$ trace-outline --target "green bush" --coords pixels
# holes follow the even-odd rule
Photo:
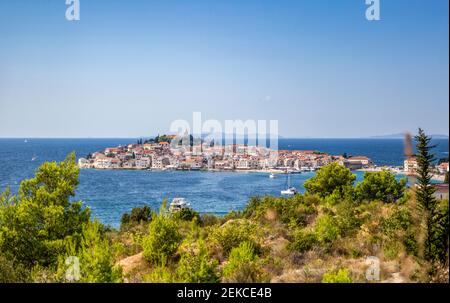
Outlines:
[[[353,282],[351,278],[347,269],[338,269],[340,270],[336,270],[330,271],[324,274],[322,278],[322,283],[351,283]]]
[[[114,253],[102,231],[102,225],[97,221],[83,225],[83,231],[79,246],[73,241],[69,240],[67,243],[67,251],[65,256],[59,258],[58,275],[63,281],[67,281],[67,273],[72,266],[76,265],[74,260],[69,262],[70,257],[76,257],[79,264],[79,277],[74,280],[77,282],[99,283],[112,282],[122,282],[122,272],[121,268],[115,266],[114,261]]]
[[[260,219],[266,217],[269,212],[273,212],[276,216],[277,219],[283,223],[295,226],[302,226],[306,224],[307,216],[316,213],[313,205],[309,202],[313,201],[312,198],[305,199],[304,195],[295,195],[295,196],[286,198],[282,197],[274,197],[266,196],[262,198],[256,197],[251,198],[250,202],[243,211],[243,216],[246,218]]]
[[[151,272],[143,277],[143,281],[145,282],[158,283],[174,283],[179,282],[176,278],[175,274],[174,273],[171,269],[172,268],[167,267],[165,262],[164,260],[159,264],[153,268]]]
[[[222,248],[225,255],[228,255],[232,249],[239,246],[243,242],[247,242],[252,243],[254,248],[258,249],[259,247],[257,239],[256,230],[256,225],[249,220],[241,219],[236,220],[232,220],[227,222],[221,226],[212,228],[210,233],[209,238],[213,243],[219,244]]]
[[[199,220],[199,224],[204,227],[206,226],[210,226],[214,225],[219,224],[220,220],[217,216],[209,214],[201,214]]]
[[[194,210],[190,208],[182,208],[182,209],[172,214],[173,218],[176,219],[186,221],[190,221],[195,220],[193,219],[199,220],[200,217],[198,213]]]
[[[407,253],[412,255],[417,256],[418,252],[418,247],[416,237],[416,230],[411,228],[409,228],[406,232],[403,243],[404,243],[405,247]]]
[[[0,254],[0,283],[17,283],[30,282],[30,275],[29,271],[25,269],[22,265],[7,258],[6,258]]]
[[[322,243],[330,243],[337,239],[339,235],[339,229],[337,225],[336,220],[330,215],[325,214],[320,216],[316,219],[315,227],[314,225],[314,230],[318,240]]]
[[[219,282],[218,271],[218,261],[211,259],[207,250],[203,242],[203,240],[199,240],[193,250],[188,250],[183,252],[176,271],[177,276],[181,282],[190,283],[214,283]]]
[[[305,252],[312,249],[318,242],[318,240],[316,234],[312,232],[308,232],[300,229],[295,232],[293,236],[293,241],[288,245],[288,249],[292,251]]]
[[[181,242],[182,238],[178,230],[176,222],[162,212],[158,215],[155,215],[150,224],[148,230],[148,235],[143,238],[143,255],[146,260],[154,264],[160,263],[164,260],[166,260],[174,254]]]
[[[377,200],[385,202],[394,202],[402,198],[406,187],[407,180],[403,178],[399,181],[396,180],[395,175],[388,171],[383,171],[379,172],[365,172],[363,181],[357,184],[355,191],[356,195],[359,200],[363,200],[372,201]]]
[[[401,207],[396,207],[390,216],[381,220],[381,227],[384,234],[391,238],[395,235],[400,231],[405,231],[411,226],[412,222],[411,214],[408,208],[403,206]]]
[[[132,209],[130,214],[126,213],[122,215],[121,221],[121,225],[138,224],[151,221],[153,214],[153,212],[150,207],[146,206],[142,206],[144,207],[136,207]]]
[[[389,239],[383,243],[382,250],[383,248],[383,253],[386,259],[389,260],[393,260],[398,257],[400,252],[401,252],[402,246],[401,248],[401,243],[395,240],[393,240]]]
[[[335,221],[341,235],[342,236],[348,236],[357,231],[358,231],[363,222],[361,216],[363,208],[359,205],[357,205],[354,201],[346,200],[336,206],[336,210]]]
[[[445,199],[440,201],[436,209],[434,216],[434,223],[432,227],[431,235],[432,239],[432,244],[431,246],[432,254],[436,260],[440,261],[443,264],[448,263],[449,255],[449,230],[450,226],[449,215],[449,200]]]
[[[265,282],[267,278],[260,264],[258,256],[256,254],[252,244],[248,242],[242,242],[239,246],[232,249],[229,256],[228,260],[223,268],[222,274],[222,278],[223,282],[246,283]]]

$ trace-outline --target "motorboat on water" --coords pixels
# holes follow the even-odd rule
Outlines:
[[[269,178],[274,179],[275,178],[275,174],[274,173],[270,173]]]
[[[169,209],[170,212],[176,212],[181,210],[185,208],[189,208],[190,204],[187,202],[185,198],[174,198],[170,204]]]

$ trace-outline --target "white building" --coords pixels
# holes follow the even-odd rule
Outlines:
[[[405,173],[414,173],[417,171],[418,167],[417,158],[415,157],[410,157],[404,161],[404,169]]]

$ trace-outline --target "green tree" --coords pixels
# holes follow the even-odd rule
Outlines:
[[[449,172],[446,172],[444,176],[444,184],[449,184]]]
[[[432,173],[432,164],[435,158],[431,151],[435,146],[430,144],[431,138],[427,136],[423,130],[419,128],[418,134],[415,138],[417,142],[416,148],[417,150],[417,161],[418,165],[417,174],[418,174],[417,179],[416,196],[418,204],[423,211],[426,231],[426,236],[424,248],[424,257],[430,261],[435,261],[439,260],[443,262],[447,261],[439,258],[441,256],[445,256],[447,252],[441,252],[442,247],[441,243],[448,243],[448,232],[447,235],[439,231],[447,229],[448,230],[448,226],[441,226],[442,222],[446,222],[441,217],[438,207],[438,200],[434,197],[435,189],[431,183]],[[446,236],[447,238],[442,238]]]
[[[330,164],[323,167],[319,170],[315,176],[306,181],[304,185],[308,193],[312,194],[316,194],[325,199],[328,196],[334,195],[342,198],[349,194],[352,190],[353,182],[355,181],[356,177],[349,169],[343,166],[338,164],[336,161]]]
[[[360,200],[364,200],[371,201],[377,200],[385,202],[395,202],[403,196],[406,186],[407,181],[403,178],[399,181],[396,180],[394,175],[388,171],[383,171],[379,172],[366,172],[364,175],[364,179],[362,182],[358,183],[355,190],[357,198]]]
[[[89,221],[90,213],[88,208],[83,209],[81,201],[71,202],[70,198],[74,196],[78,180],[79,169],[75,161],[75,154],[71,153],[62,163],[50,162],[42,164],[37,170],[34,178],[22,181],[19,190],[18,196],[10,196],[8,192],[1,195],[0,202],[0,250],[6,258],[12,259],[30,269],[34,266],[48,266],[56,264],[58,256],[65,251],[65,241],[68,237],[77,238],[82,234],[82,226]]]

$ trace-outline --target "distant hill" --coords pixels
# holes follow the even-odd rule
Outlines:
[[[383,135],[375,136],[371,136],[370,138],[388,139],[400,139],[404,138],[404,133],[396,133],[398,134]],[[438,134],[432,134],[431,137],[435,139],[448,139],[449,137],[448,135]]]

